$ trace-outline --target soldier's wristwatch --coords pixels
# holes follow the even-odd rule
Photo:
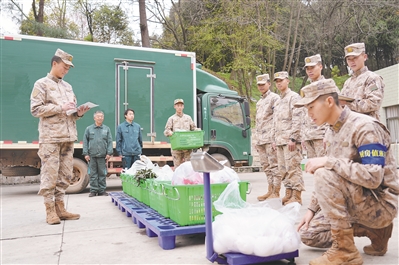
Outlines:
[[[291,138],[289,139],[293,142],[295,142],[297,141],[293,138]]]

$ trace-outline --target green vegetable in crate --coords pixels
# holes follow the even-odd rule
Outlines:
[[[134,178],[137,184],[137,186],[140,186],[141,181],[143,180],[145,181],[147,179],[155,178],[158,176],[150,169],[140,169],[142,170],[138,170],[134,176]]]

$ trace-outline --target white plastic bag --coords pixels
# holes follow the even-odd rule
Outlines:
[[[237,182],[233,180],[227,187],[214,204],[215,208],[224,214],[216,216],[213,224],[213,246],[216,253],[221,254],[229,252],[237,252],[249,255],[254,255],[263,257],[296,251],[299,247],[301,242],[299,234],[295,228],[295,221],[299,218],[300,203],[291,203],[282,207],[280,199],[273,199],[255,204],[251,204],[243,201],[239,195],[239,186]]]
[[[199,184],[203,184],[203,177],[202,173],[196,172],[194,170],[190,161],[187,161],[178,166],[175,170],[173,174],[172,181],[172,185],[186,185]]]
[[[223,169],[218,171],[212,172],[210,174],[211,183],[229,183],[235,180],[238,181],[240,180],[238,175],[232,168],[224,166],[224,168]]]
[[[171,181],[174,173],[172,169],[171,169],[169,165],[166,165],[162,167],[157,166],[159,165],[154,165],[153,171],[157,176],[157,180],[162,181]]]
[[[154,167],[154,165],[150,159],[144,155],[140,155],[140,160],[136,160],[129,169],[125,170],[123,173],[129,174],[131,175],[135,175],[138,170],[145,169],[153,169]]]

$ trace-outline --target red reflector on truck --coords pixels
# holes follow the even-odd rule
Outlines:
[[[21,41],[22,39],[17,37],[7,36],[4,36],[0,37],[0,38],[6,40],[10,40]]]

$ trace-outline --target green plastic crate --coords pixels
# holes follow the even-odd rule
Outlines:
[[[171,181],[158,181],[154,179],[148,179],[147,182],[149,194],[150,207],[155,210],[160,214],[165,217],[169,217],[168,203],[166,197],[165,198],[164,184],[171,184]]]
[[[173,134],[170,138],[171,148],[174,150],[183,150],[199,148],[203,146],[203,141],[204,131],[199,130],[197,131],[183,131],[179,132],[179,131],[173,133]]]
[[[141,185],[137,186],[137,182],[133,179],[132,180],[131,186],[132,190],[132,197],[136,198],[138,201],[143,203],[149,206],[150,204],[149,198],[149,194],[147,182],[146,180],[141,180],[140,184]]]
[[[132,194],[131,186],[133,177],[132,175],[122,173],[120,176],[122,183],[122,188],[124,193],[128,194],[128,195],[133,197]]]
[[[182,226],[200,224],[205,224],[204,186],[205,185],[176,185],[164,184],[165,196],[168,202],[169,218]],[[213,202],[217,200],[229,183],[223,183],[221,184],[211,184],[212,219],[221,213],[214,209]],[[245,201],[249,182],[239,182],[240,197]]]

